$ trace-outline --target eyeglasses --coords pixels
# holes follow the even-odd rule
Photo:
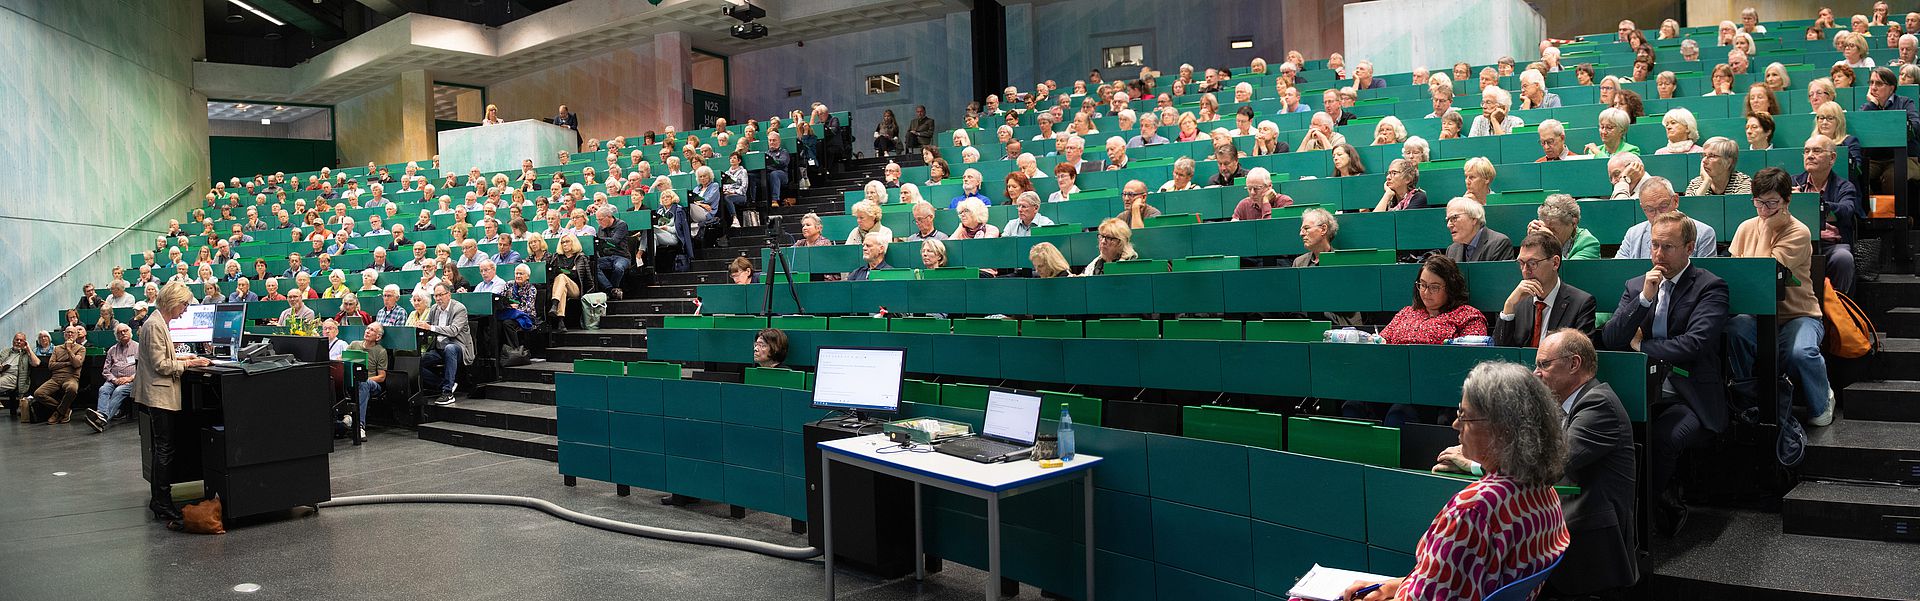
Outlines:
[[[1568,354],[1536,362],[1536,368],[1543,371],[1549,369],[1553,363],[1557,362],[1564,359],[1575,356],[1571,354]]]
[[[1145,192],[1123,192],[1122,196],[1126,198],[1134,198],[1143,197],[1148,194]]]
[[[1115,236],[1103,234],[1099,235],[1099,240],[1103,242],[1109,242],[1120,243],[1121,239]]]
[[[1423,292],[1437,292],[1444,291],[1447,286],[1443,283],[1416,282],[1415,285],[1416,290]]]
[[[1787,202],[1784,200],[1762,200],[1758,198],[1754,198],[1753,203],[1756,207],[1772,209],[1780,206]]]
[[[1550,257],[1546,258],[1525,260],[1525,259],[1516,261],[1517,264],[1525,270],[1531,271],[1541,264],[1550,261],[1556,257]]]

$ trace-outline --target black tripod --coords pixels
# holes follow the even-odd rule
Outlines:
[[[775,274],[780,274],[786,281],[787,288],[794,302],[794,314],[805,314],[794,283],[789,263],[784,255],[783,248],[790,240],[791,236],[784,231],[781,216],[774,215],[767,218],[764,226],[768,234],[764,243],[769,253],[763,276],[763,301],[761,317],[769,317],[773,316],[772,306],[775,282]],[[777,263],[778,271],[774,270]]]

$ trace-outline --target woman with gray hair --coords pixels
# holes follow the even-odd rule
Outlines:
[[[1600,244],[1596,237],[1585,228],[1579,227],[1581,212],[1578,202],[1569,194],[1555,194],[1548,197],[1537,209],[1537,218],[1528,224],[1528,235],[1543,233],[1557,239],[1562,245],[1564,259],[1600,259]]]
[[[1386,175],[1383,194],[1374,211],[1381,212],[1393,210],[1418,209],[1429,207],[1426,193],[1418,187],[1419,170],[1416,162],[1402,157],[1391,162]]]
[[[1461,434],[1460,459],[1480,478],[1449,499],[1416,546],[1415,567],[1408,576],[1379,582],[1355,582],[1342,597],[1372,601],[1391,599],[1481,599],[1504,586],[1546,570],[1562,556],[1570,540],[1560,502],[1552,486],[1562,475],[1568,452],[1559,404],[1547,387],[1523,365],[1490,360],[1474,367],[1463,384],[1461,406],[1452,426]],[[1380,587],[1362,598],[1354,594],[1374,583]]]
[[[151,498],[149,508],[157,520],[176,521],[182,518],[172,501],[171,486],[176,444],[174,439],[176,417],[181,410],[181,376],[186,368],[210,365],[206,358],[176,354],[168,327],[169,322],[180,317],[185,311],[192,295],[183,283],[169,283],[160,290],[154,301],[158,311],[157,319],[149,319],[141,326],[139,358],[136,362],[134,397],[149,415],[151,435],[144,450],[149,454]]]
[[[1737,169],[1738,145],[1730,138],[1716,136],[1706,141],[1701,159],[1701,173],[1691,180],[1685,189],[1685,196],[1719,195],[1732,194],[1737,195],[1752,194],[1751,178]]]

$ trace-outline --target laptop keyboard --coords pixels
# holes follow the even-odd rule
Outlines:
[[[936,450],[941,453],[977,461],[983,458],[995,458],[1026,449],[1027,447],[974,436],[943,442],[936,446]]]

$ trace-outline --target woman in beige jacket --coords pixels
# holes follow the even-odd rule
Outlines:
[[[140,331],[140,348],[135,376],[134,397],[147,410],[151,423],[150,446],[145,450],[150,454],[152,470],[150,477],[152,497],[149,507],[157,520],[174,521],[182,517],[173,504],[171,494],[172,468],[175,448],[175,421],[181,409],[180,376],[186,368],[209,365],[209,360],[188,354],[176,354],[167,324],[182,315],[191,301],[191,293],[185,285],[175,281],[161,288],[156,302],[158,315],[145,321]]]

